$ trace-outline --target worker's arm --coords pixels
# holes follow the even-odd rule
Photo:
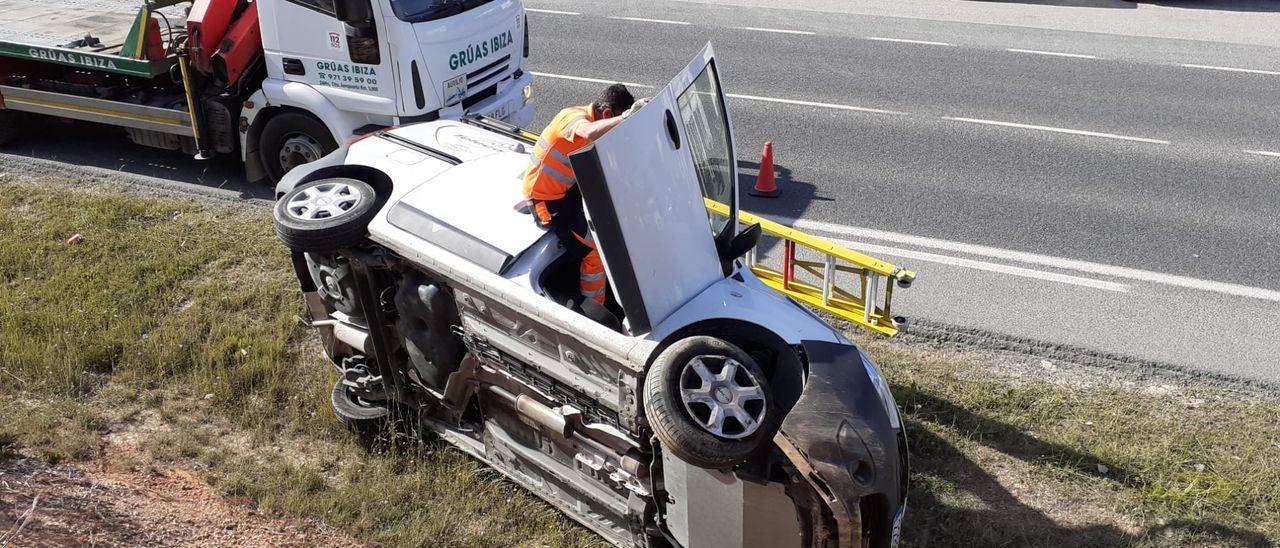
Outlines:
[[[593,141],[601,137],[611,129],[621,123],[625,119],[621,116],[616,116],[609,118],[592,122],[580,123],[574,130],[575,136],[587,139]]]

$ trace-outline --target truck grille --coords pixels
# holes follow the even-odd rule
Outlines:
[[[500,79],[499,77],[507,73],[510,68],[510,53],[489,64],[467,74],[467,94],[470,95],[494,83]]]

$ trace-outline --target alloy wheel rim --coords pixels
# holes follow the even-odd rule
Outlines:
[[[680,396],[689,415],[700,427],[714,435],[729,439],[740,439],[751,435],[759,429],[765,417],[767,407],[761,382],[752,372],[735,359],[726,356],[703,355],[694,357],[686,363],[680,377]]]
[[[324,183],[304,189],[293,196],[289,201],[286,208],[287,214],[296,219],[306,221],[313,221],[330,219],[344,215],[356,208],[363,199],[359,191],[351,185],[346,183],[335,182],[333,183]]]

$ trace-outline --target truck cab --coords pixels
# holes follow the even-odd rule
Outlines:
[[[243,151],[252,178],[258,166],[262,174],[275,181],[294,166],[320,158],[343,142],[376,128],[444,118],[459,118],[465,111],[525,126],[533,121],[532,76],[523,69],[529,52],[523,3],[518,0],[258,0],[266,74],[259,96],[245,103]],[[333,136],[330,142],[294,117],[270,121],[299,107],[319,117]],[[253,165],[255,148],[259,166]]]

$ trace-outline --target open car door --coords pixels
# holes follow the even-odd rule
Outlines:
[[[709,42],[690,64],[642,108],[591,145],[570,156],[605,267],[611,290],[623,308],[629,333],[643,334],[726,274],[720,255],[737,229],[737,177],[732,134],[712,47]],[[704,198],[728,205],[729,217],[709,216]]]

